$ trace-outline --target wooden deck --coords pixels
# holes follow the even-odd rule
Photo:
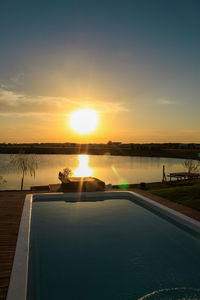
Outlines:
[[[188,180],[199,179],[200,177],[200,173],[194,173],[182,172],[179,172],[175,173],[171,173],[168,175],[166,176],[170,178],[170,182],[174,177],[177,180]]]
[[[12,267],[14,256],[19,226],[20,221],[26,192],[0,192],[0,300],[6,299],[6,296]]]
[[[30,194],[34,192],[30,191],[26,191],[24,192],[0,192],[0,300],[5,300],[9,283],[10,277],[14,256],[17,238],[21,216],[23,208],[24,201],[26,194]],[[133,191],[148,197],[151,199],[182,213],[200,221],[200,212],[198,211],[170,201],[141,190],[137,189],[130,189]],[[37,191],[39,193],[43,191]],[[20,300],[19,298],[15,300]]]
[[[24,203],[25,197],[27,193],[29,194],[34,192],[28,191],[22,191],[24,192],[18,191],[20,192],[0,192],[0,300],[5,300],[6,298],[12,267],[15,252],[16,244],[21,217]]]

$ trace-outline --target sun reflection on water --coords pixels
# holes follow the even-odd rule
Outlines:
[[[89,160],[89,156],[87,155],[80,155],[78,156],[79,164],[79,165],[77,169],[75,170],[74,171],[75,176],[80,177],[88,177],[92,175],[93,171],[89,166],[88,164]]]

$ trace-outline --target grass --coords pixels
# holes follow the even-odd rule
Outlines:
[[[113,186],[113,187],[118,188],[122,190],[127,190],[133,188],[145,189],[146,190],[150,193],[167,199],[173,202],[179,203],[183,205],[197,210],[200,211],[200,180],[198,179],[199,180],[187,181],[175,181],[163,183],[159,182],[153,183],[148,183],[142,186],[141,184],[133,184],[117,186]]]
[[[112,187],[118,188],[122,190],[127,190],[131,188],[135,188],[144,189],[150,193],[161,197],[170,200],[170,201],[178,203],[200,211],[200,180],[198,179],[199,180],[187,181],[175,181],[162,183],[162,182],[147,183],[142,186],[141,184],[133,184],[117,186],[117,185]]]
[[[173,183],[172,185],[168,183],[147,184],[147,188],[148,192],[167,199],[174,202],[178,203],[200,211],[200,183],[199,181],[197,182],[191,182]]]

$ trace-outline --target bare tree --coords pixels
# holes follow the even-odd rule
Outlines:
[[[0,175],[0,185],[2,185],[6,183],[7,181],[3,178],[4,177]]]
[[[58,176],[59,180],[61,180],[62,183],[66,183],[70,181],[69,177],[72,176],[72,170],[70,168],[67,168],[63,169],[63,172],[59,172]]]
[[[37,159],[35,154],[28,155],[23,153],[24,152],[21,152],[18,154],[11,155],[10,159],[10,163],[12,168],[16,169],[17,173],[22,173],[21,184],[21,190],[23,190],[24,176],[29,173],[30,175],[35,177],[35,172],[38,167],[38,164]]]
[[[183,164],[183,167],[187,170],[188,174],[194,173],[199,171],[199,162],[193,161],[195,160],[187,159],[189,160],[185,160]]]

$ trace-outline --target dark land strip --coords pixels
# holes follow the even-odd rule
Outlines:
[[[28,154],[79,154],[102,155],[132,156],[157,157],[181,158],[190,159],[200,159],[200,144],[177,144],[173,143],[159,144],[133,144],[111,143],[106,144],[86,144],[64,143],[52,143],[30,144],[8,144],[0,143],[0,153],[5,154],[16,154],[22,151]]]

